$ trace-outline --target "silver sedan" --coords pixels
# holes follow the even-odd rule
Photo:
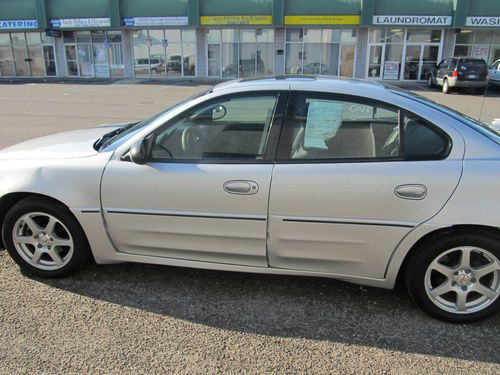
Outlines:
[[[12,146],[0,152],[0,220],[5,248],[24,271],[43,277],[59,277],[71,274],[89,263],[137,262],[232,271],[327,277],[378,287],[393,288],[398,281],[405,282],[412,297],[423,310],[437,318],[454,322],[471,322],[487,318],[500,311],[500,133],[465,116],[404,91],[384,85],[354,80],[306,77],[273,77],[224,83],[140,123],[80,130],[44,137]]]

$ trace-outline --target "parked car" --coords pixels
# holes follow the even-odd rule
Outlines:
[[[489,70],[489,84],[496,87],[500,87],[500,59],[490,65]]]
[[[136,60],[135,65],[135,70],[138,71],[146,71],[146,73],[150,69],[152,73],[160,73],[165,71],[165,63],[163,59],[159,58],[141,58]]]
[[[398,280],[404,281],[413,299],[423,310],[437,318],[462,323],[484,319],[500,311],[500,197],[498,193],[500,162],[500,133],[490,127],[414,94],[389,86],[355,80],[301,76],[239,80],[217,86],[140,123],[78,130],[44,137],[6,148],[0,152],[0,221],[5,247],[23,271],[42,277],[68,276],[86,265],[92,259],[99,264],[129,262],[270,274],[325,277],[377,287],[393,288]]]
[[[484,94],[488,84],[488,68],[486,63],[483,59],[470,57],[450,57],[440,62],[430,73],[427,79],[428,87],[441,86],[443,93],[448,93],[453,89],[469,88],[474,89],[477,94]]]

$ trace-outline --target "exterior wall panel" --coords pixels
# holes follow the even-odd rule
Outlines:
[[[35,0],[0,0],[0,20],[15,20],[32,19],[36,19],[37,14],[36,13]]]

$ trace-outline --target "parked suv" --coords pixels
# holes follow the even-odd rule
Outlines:
[[[443,93],[448,93],[454,88],[472,88],[479,94],[483,94],[488,84],[488,67],[486,63],[483,59],[470,57],[450,57],[440,62],[436,67],[432,69],[428,77],[428,87],[441,86]]]
[[[160,73],[165,71],[165,64],[163,59],[159,58],[150,58],[152,59],[145,58],[141,58],[136,60],[135,66],[135,70],[138,71],[145,71],[147,72],[150,68],[152,73]]]
[[[500,87],[500,59],[494,62],[489,68],[489,84],[496,87]]]

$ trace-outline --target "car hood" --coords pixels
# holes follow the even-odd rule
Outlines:
[[[102,126],[93,128],[70,131],[46,136],[26,141],[6,148],[0,151],[0,160],[23,159],[51,159],[74,158],[90,157],[99,153],[93,148],[93,144],[103,135],[120,127],[124,126],[124,124],[118,124],[120,125]]]

